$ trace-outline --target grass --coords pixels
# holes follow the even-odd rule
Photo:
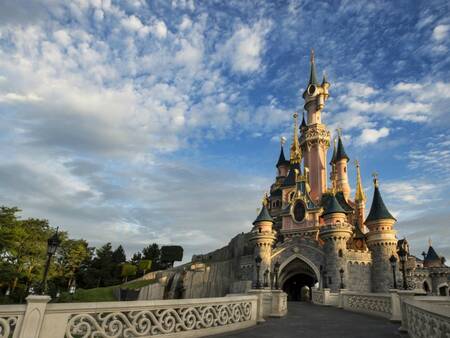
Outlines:
[[[63,292],[60,297],[59,302],[65,303],[66,302],[98,302],[117,301],[114,295],[114,289],[118,288],[127,289],[138,289],[154,283],[157,281],[155,280],[137,280],[124,284],[106,287],[97,288],[89,289],[77,289],[72,297],[68,292]]]

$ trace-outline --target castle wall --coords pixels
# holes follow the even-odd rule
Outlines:
[[[371,266],[365,262],[353,262],[349,261],[347,265],[348,275],[348,280],[344,281],[346,289],[351,291],[366,292],[370,292],[371,288]]]

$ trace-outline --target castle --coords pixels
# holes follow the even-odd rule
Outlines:
[[[374,191],[371,206],[366,217],[366,197],[361,179],[359,164],[356,162],[357,177],[354,196],[352,196],[348,175],[349,157],[346,153],[340,131],[334,140],[329,163],[330,132],[322,121],[322,112],[329,96],[330,85],[325,76],[319,83],[313,53],[311,53],[309,81],[303,95],[305,113],[299,127],[297,113],[294,114],[293,136],[288,160],[283,148],[286,139],[282,139],[275,181],[264,198],[261,209],[250,232],[237,235],[227,246],[205,255],[195,255],[190,263],[167,275],[166,298],[172,297],[170,292],[181,287],[184,291],[183,298],[221,296],[230,293],[245,292],[252,288],[282,288],[291,300],[300,300],[303,289],[328,288],[333,292],[345,289],[362,292],[386,292],[393,288],[421,289],[429,294],[440,295],[449,295],[448,289],[450,270],[431,245],[423,260],[410,255],[406,240],[397,240],[395,226],[396,220],[383,201],[377,176],[373,179]]]

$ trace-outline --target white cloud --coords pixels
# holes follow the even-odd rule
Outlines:
[[[378,130],[376,129],[363,129],[358,139],[358,143],[362,145],[370,144],[378,142],[379,138],[387,137],[389,134],[389,129],[385,127],[383,127]]]
[[[164,21],[159,20],[153,25],[153,29],[154,31],[156,36],[161,39],[165,38],[167,35],[167,27]]]
[[[138,17],[134,15],[133,15],[126,17],[121,20],[121,23],[124,28],[130,31],[136,32],[142,37],[146,36],[150,31],[152,29],[148,26],[144,25]],[[158,29],[157,31],[158,26],[156,28],[157,32],[155,33],[159,34]]]
[[[433,30],[432,37],[437,41],[441,41],[447,38],[447,36],[450,30],[450,25],[441,25],[443,24],[436,26]]]
[[[362,97],[366,98],[371,96],[377,93],[377,90],[370,86],[363,83],[351,82],[346,84],[350,95],[352,95],[358,97]]]
[[[232,69],[236,72],[241,73],[250,73],[262,69],[262,54],[264,50],[265,36],[269,29],[270,25],[268,22],[259,22],[252,27],[246,26],[240,26],[234,33],[221,49],[220,54],[228,59]]]
[[[12,103],[16,102],[20,103],[27,102],[36,102],[41,101],[44,99],[43,98],[33,93],[25,94],[26,95],[15,93],[11,93],[1,94],[0,92],[0,102],[7,102]]]

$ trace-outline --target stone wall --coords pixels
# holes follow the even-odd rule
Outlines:
[[[347,268],[348,272],[347,276],[347,280],[344,282],[346,289],[353,291],[366,292],[370,292],[371,288],[371,267],[370,263],[366,261],[362,261],[350,260],[347,264]]]

